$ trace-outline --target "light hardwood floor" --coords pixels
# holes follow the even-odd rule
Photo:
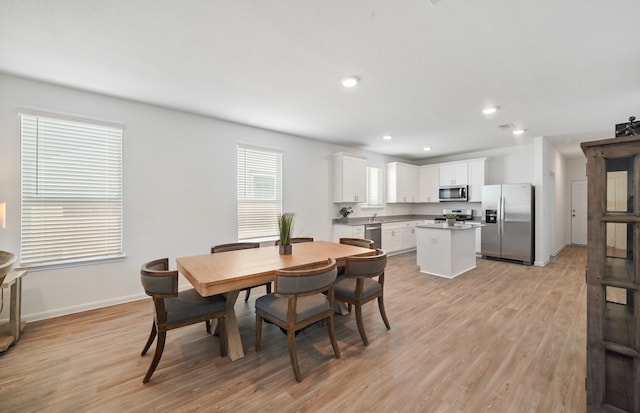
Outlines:
[[[586,248],[568,247],[546,267],[540,268],[479,259],[477,269],[451,280],[420,274],[415,263],[415,252],[389,258],[385,286],[385,305],[392,328],[387,332],[374,302],[364,308],[364,319],[371,345],[364,347],[358,333],[354,315],[336,316],[336,332],[343,358],[335,360],[325,327],[313,326],[300,334],[297,339],[303,381],[296,384],[289,361],[286,336],[271,324],[263,327],[263,350],[258,355],[254,350],[255,332],[254,296],[247,304],[240,300],[235,306],[247,357],[234,362],[219,356],[218,338],[206,334],[203,324],[170,331],[162,359],[151,381],[144,386],[141,381],[153,355],[139,356],[151,326],[152,304],[146,300],[28,324],[19,343],[0,356],[0,412],[193,412],[222,411],[249,412],[585,412],[586,292],[584,279]]]

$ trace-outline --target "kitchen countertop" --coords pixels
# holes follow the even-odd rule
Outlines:
[[[381,216],[377,216],[372,222],[369,217],[360,217],[348,218],[345,220],[338,218],[332,220],[332,224],[353,225],[361,225],[375,223],[387,223],[409,221],[432,220],[443,217],[441,215],[414,214],[416,215],[401,215]],[[473,222],[478,224],[482,223],[480,217],[474,217],[474,219],[466,222]],[[425,225],[431,225],[430,223]],[[437,223],[432,225],[438,225]]]
[[[424,224],[417,225],[417,228],[441,229],[448,230],[461,230],[474,229],[483,226],[479,221],[477,224],[466,224],[457,223],[451,227],[446,223]]]

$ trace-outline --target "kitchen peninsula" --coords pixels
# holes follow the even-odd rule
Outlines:
[[[476,267],[475,241],[477,224],[456,224],[452,226],[442,223],[435,224],[422,224],[417,226],[417,263],[420,268],[420,272],[447,278],[453,278]]]

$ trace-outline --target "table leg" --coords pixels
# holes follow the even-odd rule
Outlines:
[[[11,287],[10,315],[9,328],[9,334],[14,337],[14,344],[20,338],[21,328],[21,277],[18,277],[15,282]]]
[[[245,357],[234,307],[240,290],[225,293],[226,300],[225,328],[227,336],[227,347],[228,357],[233,361]]]

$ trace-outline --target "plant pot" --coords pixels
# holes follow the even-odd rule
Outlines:
[[[282,255],[291,255],[292,253],[292,246],[291,244],[287,245],[281,245],[283,244],[279,245],[279,254]]]
[[[454,218],[447,218],[446,221],[448,226],[454,226],[456,221],[455,220]]]
[[[347,223],[349,222],[349,218],[347,217],[342,217],[341,220],[342,223]]]

